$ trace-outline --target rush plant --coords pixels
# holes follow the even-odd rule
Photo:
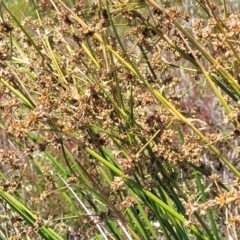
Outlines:
[[[150,0],[136,1],[84,1],[40,0],[27,3],[1,2],[0,45],[0,202],[0,239],[147,239],[210,239],[240,239],[239,223],[240,175],[239,169],[240,104],[240,17],[238,2],[218,1],[154,1]]]

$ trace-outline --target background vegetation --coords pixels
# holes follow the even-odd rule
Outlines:
[[[120,1],[82,1],[41,0],[37,1],[1,1],[0,50],[0,179],[0,239],[7,239],[219,239],[240,239],[239,223],[240,175],[239,169],[240,101],[240,23],[239,6],[237,2],[204,0],[200,1]]]

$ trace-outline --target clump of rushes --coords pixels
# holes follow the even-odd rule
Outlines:
[[[240,197],[239,147],[240,125],[240,74],[239,70],[240,56],[240,18],[235,5],[223,1],[221,7],[207,0],[200,1],[188,12],[184,2],[147,0],[143,1],[82,1],[42,0],[24,9],[19,5],[1,4],[0,42],[0,131],[1,137],[0,164],[0,216],[1,220],[0,233],[1,239],[177,239],[238,239],[240,235],[239,226],[240,222],[238,204]]]

